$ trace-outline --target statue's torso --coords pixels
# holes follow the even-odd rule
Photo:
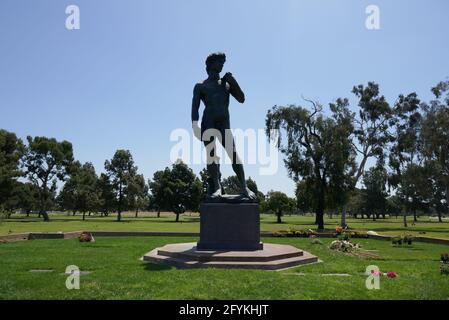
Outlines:
[[[228,86],[221,83],[221,80],[217,81],[204,81],[201,85],[201,99],[205,105],[205,109],[203,115],[203,124],[205,121],[209,122],[229,120],[229,95],[230,97]]]

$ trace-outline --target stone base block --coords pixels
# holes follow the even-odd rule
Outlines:
[[[252,250],[261,250],[263,246],[260,240],[259,205],[255,203],[203,203],[200,208],[200,240],[197,245],[199,250],[241,250],[245,251]]]

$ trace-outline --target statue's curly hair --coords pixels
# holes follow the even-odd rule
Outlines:
[[[224,60],[224,62],[226,61],[226,57],[225,53],[220,52],[217,52],[209,54],[205,62],[206,64],[206,69],[208,72],[210,64],[218,60]]]

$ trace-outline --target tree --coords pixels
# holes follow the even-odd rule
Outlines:
[[[236,175],[232,175],[224,179],[222,183],[222,186],[226,194],[240,194],[241,190],[241,186],[239,181]],[[250,177],[249,176],[246,180],[247,187],[257,196],[259,202],[263,201],[264,199],[264,194],[258,190],[258,188],[256,182]]]
[[[168,209],[172,211],[176,214],[176,222],[179,222],[179,215],[183,213],[187,210],[198,210],[201,198],[202,183],[188,166],[181,161],[177,161],[172,167],[170,174],[168,185],[166,189],[170,200],[167,201]]]
[[[347,203],[347,210],[350,214],[352,216],[356,219],[360,213],[361,218],[363,219],[365,211],[366,213],[367,211],[365,207],[364,208],[365,202],[363,198],[363,190],[359,189],[360,188],[355,188],[349,192],[349,199]]]
[[[98,178],[96,174],[95,169],[91,163],[87,162],[80,169],[75,176],[76,181],[75,186],[76,186],[75,191],[76,207],[83,215],[83,220],[85,220],[85,216],[86,212],[91,212],[96,210],[99,206],[99,198],[98,191],[96,187]]]
[[[347,171],[351,170],[354,155],[350,139],[352,128],[351,118],[348,111],[339,110],[338,116],[334,118],[328,118],[323,115],[321,106],[317,103],[311,101],[313,108],[312,112],[303,107],[291,105],[284,107],[275,106],[267,113],[266,122],[266,132],[269,137],[278,139],[278,145],[282,153],[286,155],[285,163],[290,177],[296,182],[306,180],[309,186],[313,186],[313,201],[318,229],[324,229],[324,211],[326,207],[326,194],[330,188],[344,188],[345,179],[348,175]],[[285,133],[287,140],[286,146],[282,144],[282,134],[272,137],[272,129],[279,129]]]
[[[76,175],[81,169],[81,164],[79,161],[75,161],[71,164],[68,176],[62,188],[57,197],[57,202],[61,210],[65,211],[66,210],[72,210],[74,216],[78,210],[77,206],[76,191],[77,184]]]
[[[157,210],[157,216],[159,219],[161,210],[169,208],[170,199],[168,195],[169,189],[169,184],[171,173],[170,169],[168,167],[163,170],[157,171],[153,174],[153,179],[148,182],[149,187],[151,191],[152,206]]]
[[[58,179],[64,181],[68,173],[70,166],[73,161],[73,153],[72,144],[67,141],[58,142],[55,138],[35,137],[27,136],[28,144],[24,158],[23,164],[26,169],[26,175],[31,182],[39,189],[39,195],[40,213],[43,217],[44,221],[49,221],[49,217],[47,213],[48,202],[56,190],[56,184]]]
[[[392,170],[389,180],[389,184],[394,188],[399,190],[398,194],[401,198],[406,209],[404,212],[404,226],[407,227],[407,210],[412,209],[414,214],[414,221],[417,221],[416,210],[416,205],[418,201],[417,196],[419,189],[415,183],[413,175],[405,175],[406,170],[413,170],[422,165],[423,159],[421,149],[422,142],[421,137],[422,117],[419,111],[420,101],[415,92],[406,96],[400,95],[394,107],[394,126],[395,130],[394,137],[394,142],[390,148],[389,161],[389,165]]]
[[[31,211],[36,209],[39,205],[39,190],[34,184],[30,183],[18,183],[18,187],[17,192],[19,200],[18,207],[24,211],[29,218]]]
[[[348,182],[346,190],[339,190],[334,194],[340,196],[339,202],[343,203],[343,209],[341,217],[341,225],[346,227],[346,203],[348,199],[347,193],[354,189],[364,173],[367,161],[373,157],[377,157],[378,161],[378,165],[383,163],[385,155],[385,148],[392,138],[389,129],[392,123],[393,111],[383,95],[380,96],[379,85],[373,82],[368,82],[367,86],[360,85],[354,86],[352,91],[358,99],[358,104],[359,110],[355,113],[347,113],[347,108],[349,105],[348,99],[337,99],[335,103],[331,105],[336,114],[343,112],[342,116],[346,117],[350,116],[354,125],[353,136],[351,142],[360,160],[356,166],[355,170],[349,172]]]
[[[128,188],[134,179],[137,172],[137,166],[135,166],[132,156],[129,150],[117,150],[114,155],[111,161],[107,160],[105,162],[105,168],[107,172],[112,183],[113,190],[117,201],[117,221],[121,221],[121,213],[125,206],[126,197],[128,190]]]
[[[99,209],[103,215],[108,216],[111,211],[113,211],[116,206],[116,199],[113,187],[108,175],[101,173],[96,186],[99,197]]]
[[[392,195],[387,198],[387,212],[390,217],[394,215],[396,215],[395,216],[397,220],[398,215],[401,214],[402,208],[403,207],[402,204],[400,197],[397,195]]]
[[[434,203],[440,202],[442,211],[449,203],[449,134],[448,130],[449,126],[449,81],[444,81],[439,83],[432,89],[435,99],[430,102],[430,106],[425,106],[426,112],[423,120],[422,127],[423,152],[426,158],[432,162],[433,172],[435,177],[432,182],[433,184],[438,183],[439,187],[436,191],[437,199],[439,194],[443,196],[441,200],[435,199]]]
[[[128,188],[128,202],[129,206],[135,210],[135,216],[137,219],[139,210],[148,207],[148,187],[146,183],[143,175],[136,175],[130,184]]]
[[[149,181],[149,186],[151,191],[152,201],[152,205],[157,208],[159,218],[159,213],[162,209],[174,212],[176,215],[176,222],[179,222],[179,216],[187,210],[198,211],[203,192],[203,184],[201,180],[197,178],[191,169],[180,160],[172,165],[172,169],[167,167],[163,170],[155,172],[152,181]]]
[[[20,160],[23,155],[25,148],[20,138],[19,140],[15,134],[2,129],[0,129],[0,213],[8,198],[10,198],[13,187],[17,180],[17,178],[23,175],[19,168]]]
[[[271,191],[267,193],[266,205],[265,203],[265,205],[267,210],[273,212],[277,217],[277,223],[282,223],[282,222],[281,218],[283,214],[292,210],[293,209],[292,205],[293,205],[291,200],[285,193],[277,191]]]
[[[372,167],[363,175],[363,183],[365,187],[362,194],[363,202],[363,207],[367,210],[367,214],[371,214],[374,220],[381,215],[385,218],[386,211],[387,207],[387,196],[386,187],[388,176],[386,170],[382,167]]]
[[[302,180],[296,184],[295,194],[296,196],[296,206],[304,213],[310,212],[317,205],[314,205],[313,188],[309,185],[307,180]]]

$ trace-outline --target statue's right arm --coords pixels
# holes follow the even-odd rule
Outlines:
[[[200,88],[200,84],[196,84],[193,91],[192,105],[191,114],[192,126],[194,133],[197,138],[201,140],[200,128],[198,124],[199,118],[199,110],[201,99]]]
[[[200,100],[201,102],[200,95],[200,84],[196,84],[193,91],[192,106],[191,112],[191,116],[192,122],[200,120],[199,119],[199,114]]]

